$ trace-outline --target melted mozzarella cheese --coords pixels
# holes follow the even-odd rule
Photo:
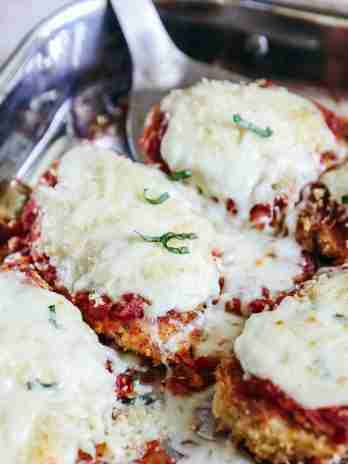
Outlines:
[[[270,380],[301,405],[307,408],[316,408],[348,405],[348,269],[336,269],[321,275],[307,284],[298,295],[286,298],[275,311],[253,315],[246,323],[244,330],[235,343],[235,352],[245,373]]]
[[[22,276],[11,272],[0,274],[0,444],[3,462],[21,464],[45,464],[49,463],[69,464],[74,463],[79,449],[94,455],[96,444],[104,442],[105,422],[111,414],[115,399],[114,387],[115,377],[106,370],[105,364],[108,359],[112,361],[115,375],[125,369],[125,364],[99,343],[96,336],[88,326],[82,322],[80,312],[62,296],[49,291],[35,287],[24,281]]]
[[[245,304],[255,299],[262,297],[262,289],[267,288],[272,296],[276,295],[278,292],[290,289],[295,284],[295,279],[303,274],[304,259],[302,255],[301,249],[294,239],[287,237],[283,238],[268,236],[256,230],[231,228],[228,235],[224,234],[222,238],[222,248],[224,252],[222,259],[221,270],[224,280],[224,293],[240,299]]]
[[[164,410],[168,421],[168,441],[169,447],[176,451],[180,457],[175,461],[179,464],[251,464],[251,459],[244,455],[234,447],[230,440],[223,439],[213,436],[214,422],[211,411],[211,401],[212,391],[209,390],[204,392],[183,397],[174,396],[169,393],[166,394]]]
[[[202,332],[202,336],[200,341],[196,348],[195,352],[196,356],[222,356],[231,354],[234,340],[240,335],[244,324],[244,318],[225,312],[225,306],[226,300],[229,296],[223,295],[217,304],[210,303],[205,310],[203,317],[203,322],[200,328]]]
[[[202,312],[198,313],[196,318],[191,322],[185,325],[177,321],[169,319],[171,324],[175,324],[177,328],[177,332],[169,337],[166,341],[162,341],[160,337],[157,323],[150,327],[152,340],[156,342],[161,352],[163,361],[169,357],[171,360],[173,354],[180,351],[186,347],[191,335],[198,330],[202,334],[199,340],[193,349],[195,357],[204,356],[212,356],[220,357],[230,354],[232,350],[233,342],[241,332],[244,322],[244,318],[234,314],[226,313],[225,308],[226,299],[223,295],[215,305],[212,301],[207,302],[206,307]]]
[[[115,420],[106,438],[106,442],[108,450],[105,457],[108,462],[118,464],[118,463],[127,464],[134,463],[136,459],[143,455],[146,448],[146,443],[156,440],[167,439],[169,431],[168,428],[168,419],[165,414],[163,403],[157,400],[152,404],[147,406],[141,400],[137,400],[134,406],[115,409],[114,414]]]
[[[206,441],[198,440],[198,442],[191,443],[187,443],[186,446],[180,447],[181,451],[185,453],[183,458],[178,461],[178,464],[248,464],[252,464],[252,459],[240,451],[229,441]]]
[[[320,181],[324,183],[328,188],[333,199],[340,203],[342,202],[342,197],[348,195],[348,163],[343,163],[335,168],[327,171],[321,176]]]
[[[241,218],[247,218],[252,205],[263,203],[272,203],[276,195],[287,194],[291,205],[297,200],[299,192],[304,185],[318,178],[321,171],[320,154],[327,151],[338,152],[339,146],[333,134],[328,128],[320,111],[311,101],[289,92],[284,88],[272,86],[265,88],[256,83],[248,85],[205,80],[189,89],[172,91],[162,102],[161,108],[168,116],[168,128],[161,144],[161,154],[172,170],[191,169],[193,174],[193,181],[201,187],[206,194],[223,199],[231,198],[236,202]],[[232,121],[235,114],[263,129],[270,127],[273,132],[270,137],[262,137],[254,132],[239,127]]]
[[[149,300],[150,304],[146,309],[147,315],[161,315],[171,309],[182,310],[192,309],[207,299],[219,293],[218,272],[211,250],[213,246],[214,230],[208,221],[198,213],[193,205],[182,192],[182,187],[171,181],[157,169],[134,163],[111,152],[86,145],[74,149],[63,158],[58,170],[58,185],[54,188],[40,186],[35,196],[41,211],[41,227],[39,240],[36,244],[36,251],[48,255],[52,264],[56,267],[61,283],[71,291],[88,290],[101,294],[105,293],[115,299],[125,293],[136,293]],[[194,240],[171,240],[169,245],[175,247],[188,246],[189,254],[174,254],[165,249],[161,244],[145,242],[139,235],[159,236],[168,232],[197,234],[198,238]],[[165,192],[169,193],[170,199],[159,205],[150,204],[144,200],[144,189],[148,189],[148,197],[156,197]]]
[[[238,224],[222,204],[205,199],[201,195],[200,200],[201,211],[214,226],[216,233],[215,237],[216,251],[221,251],[221,257],[218,262],[220,274],[224,279],[223,295],[220,301],[220,305],[232,298],[239,298],[244,305],[255,299],[262,297],[262,288],[267,288],[273,297],[279,292],[288,290],[293,287],[295,281],[303,276],[305,260],[301,248],[292,237],[279,237],[271,236],[255,229]]]

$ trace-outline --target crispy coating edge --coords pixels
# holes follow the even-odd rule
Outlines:
[[[241,398],[237,392],[237,388],[243,380],[243,373],[238,362],[235,358],[230,358],[221,363],[217,371],[217,379],[216,390],[213,402],[213,412],[222,427],[231,431],[231,438],[237,445],[246,447],[257,460],[266,460],[275,464],[286,463],[312,462],[325,463],[335,458],[343,458],[347,450],[347,446],[334,444],[324,434],[317,434],[310,430],[304,428],[280,415],[276,409],[271,409],[269,403],[261,399],[255,399]]]

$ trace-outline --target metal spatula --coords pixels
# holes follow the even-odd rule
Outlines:
[[[129,108],[127,124],[127,135],[130,148],[135,159],[139,160],[143,159],[138,142],[143,129],[146,116],[153,105],[160,102],[161,98],[172,89],[186,87],[205,77],[210,79],[239,81],[248,79],[216,67],[192,60],[176,47],[167,33],[151,0],[111,0],[114,9],[127,42],[131,56],[133,67],[132,86],[129,103]]]

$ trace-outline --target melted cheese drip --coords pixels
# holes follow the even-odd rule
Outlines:
[[[330,192],[333,199],[340,203],[342,202],[342,197],[348,195],[348,163],[343,163],[335,168],[330,170],[326,172],[321,176],[320,181],[324,183],[328,188]]]
[[[232,298],[240,298],[245,305],[252,300],[262,297],[262,287],[268,288],[272,297],[280,292],[292,288],[297,278],[302,276],[305,262],[301,248],[292,237],[274,237],[252,228],[239,225],[223,205],[200,197],[202,213],[211,221],[216,231],[216,250],[221,251],[222,255],[218,262],[220,274],[224,277],[224,283],[223,296],[220,303]]]
[[[147,407],[141,400],[137,400],[133,406],[114,409],[114,414],[115,420],[110,428],[105,441],[108,448],[105,458],[111,464],[127,464],[133,463],[138,458],[143,455],[146,448],[146,443],[156,440],[163,440],[167,439],[169,433],[168,424],[168,419],[165,414],[164,406],[161,401],[156,401]]]
[[[274,297],[278,292],[290,289],[295,284],[295,279],[303,273],[304,260],[299,245],[291,238],[276,238],[263,234],[256,230],[245,230],[233,229],[229,234],[222,237],[224,254],[222,259],[221,270],[225,280],[224,292],[232,297],[240,298],[243,304],[262,297],[262,288],[267,288]]]
[[[79,449],[94,455],[96,444],[104,441],[105,423],[111,414],[115,399],[114,387],[115,379],[105,368],[106,359],[112,360],[115,375],[125,369],[125,364],[106,348],[100,345],[95,334],[82,321],[79,311],[62,296],[49,291],[35,287],[23,281],[23,277],[11,272],[0,274],[0,428],[0,445],[3,462],[21,464],[45,464],[50,463],[69,464],[74,463]],[[55,317],[49,310],[50,304],[55,306]]]
[[[174,308],[180,311],[191,309],[219,293],[217,267],[211,254],[214,232],[209,222],[199,214],[182,193],[182,188],[156,169],[134,163],[110,152],[85,145],[73,150],[62,159],[58,172],[58,185],[54,188],[40,186],[35,195],[41,210],[41,235],[36,245],[38,253],[46,253],[58,271],[59,279],[70,291],[89,290],[101,294],[105,293],[115,299],[128,292],[139,294],[151,302],[146,309],[148,315],[159,316]],[[196,233],[199,239],[183,241],[172,240],[169,245],[175,247],[186,245],[191,253],[184,255],[173,254],[159,244],[144,242],[136,232],[146,235],[157,236],[170,232],[179,233]],[[168,191],[170,199],[159,205],[152,205],[146,202],[143,195],[145,188],[149,189],[148,194],[152,198]]]
[[[216,196],[222,199],[232,198],[236,203],[242,220],[247,218],[253,205],[261,203],[271,203],[277,195],[287,193],[291,205],[297,200],[302,187],[318,177],[322,169],[320,162],[320,154],[326,151],[337,152],[339,147],[332,132],[328,128],[320,111],[313,103],[280,87],[262,87],[256,83],[247,85],[204,80],[189,89],[172,91],[162,102],[161,109],[168,114],[169,125],[161,144],[162,156],[172,170],[191,169],[193,174],[193,182],[199,185],[207,195]],[[235,114],[263,129],[270,126],[274,134],[265,139],[249,130],[242,129],[232,122]]]
[[[207,434],[197,432],[197,410],[204,408],[206,411],[206,422],[212,422],[210,415],[212,391],[209,390],[202,393],[194,394],[190,396],[182,397],[174,396],[168,393],[165,395],[165,404],[164,408],[165,414],[168,419],[168,426],[169,433],[168,440],[169,446],[182,456],[176,462],[179,464],[251,464],[251,459],[247,457],[236,449],[229,440],[205,436]]]
[[[301,405],[307,408],[316,408],[348,405],[348,270],[337,269],[320,276],[306,285],[299,295],[286,298],[275,311],[253,315],[247,322],[241,336],[235,341],[235,352],[245,372],[271,381]]]
[[[232,345],[234,341],[241,332],[244,322],[244,318],[234,314],[230,314],[225,311],[225,304],[226,300],[223,295],[217,304],[214,304],[209,300],[204,311],[198,314],[196,318],[191,323],[184,325],[172,320],[171,323],[176,323],[178,331],[163,343],[158,332],[158,327],[155,323],[151,328],[151,333],[152,339],[156,342],[160,349],[164,363],[167,357],[172,358],[173,353],[179,352],[186,347],[191,334],[198,330],[202,334],[199,340],[194,347],[194,354],[196,357],[203,356],[212,356],[220,357],[231,354],[232,349]]]
[[[196,348],[195,356],[222,356],[231,354],[233,343],[236,338],[240,335],[244,324],[244,318],[238,316],[234,314],[227,313],[225,310],[226,295],[223,295],[219,302],[215,305],[210,303],[204,313],[203,318],[203,322],[200,328],[202,331],[202,338]]]
[[[182,451],[186,453],[184,457],[178,461],[178,464],[252,464],[251,458],[244,454],[236,448],[235,448],[231,442],[227,441],[211,442],[207,441],[203,442],[198,442],[181,448]]]

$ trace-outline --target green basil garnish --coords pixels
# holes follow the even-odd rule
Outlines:
[[[26,382],[26,386],[27,390],[32,390],[36,387],[40,387],[46,389],[56,388],[59,385],[56,382],[50,383],[41,382],[40,380],[36,379],[34,381],[30,381]]]
[[[179,240],[193,240],[199,237],[194,233],[185,233],[177,234],[172,232],[168,232],[162,235],[158,236],[152,236],[144,235],[138,232],[136,232],[144,241],[149,242],[156,243],[160,243],[168,251],[175,254],[187,254],[190,252],[187,246],[181,247],[173,247],[169,246],[168,242],[174,239]]]
[[[56,309],[55,305],[50,305],[48,306],[49,312],[49,321],[55,328],[59,328],[56,318]]]
[[[262,128],[259,127],[254,124],[243,119],[240,115],[241,114],[234,114],[233,117],[233,122],[239,127],[244,129],[249,130],[261,137],[266,138],[270,137],[273,133],[272,129],[270,127]]]
[[[158,205],[163,203],[169,199],[170,197],[169,193],[167,192],[162,193],[162,194],[157,197],[150,197],[147,195],[148,189],[144,189],[144,197],[147,202],[153,205]]]
[[[192,177],[192,172],[189,170],[184,170],[180,171],[175,171],[169,174],[168,177],[173,181],[178,181],[186,179]]]

